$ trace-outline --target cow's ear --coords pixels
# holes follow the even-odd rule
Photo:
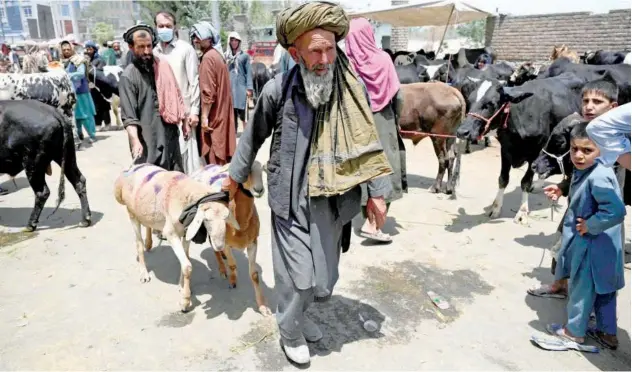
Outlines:
[[[529,97],[533,95],[533,93],[531,92],[526,92],[518,90],[513,87],[503,87],[502,90],[505,97],[505,100],[508,101],[512,103],[518,103]]]
[[[468,76],[467,75],[467,79],[468,79],[473,82],[477,83],[481,81],[481,79],[480,78],[476,78]]]

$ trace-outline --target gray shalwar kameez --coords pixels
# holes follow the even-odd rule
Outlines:
[[[137,125],[139,138],[143,147],[143,155],[135,160],[134,164],[149,163],[156,165],[168,170],[184,171],[179,145],[179,130],[178,125],[164,123],[160,115],[158,101],[153,73],[141,72],[135,64],[131,63],[125,69],[121,75],[119,85],[121,116],[125,128],[130,125]]]
[[[329,298],[338,279],[338,267],[343,226],[360,212],[361,191],[359,186],[339,196],[310,198],[307,193],[307,165],[310,154],[315,112],[307,102],[298,65],[289,72],[283,96],[283,75],[279,74],[265,86],[255,108],[253,125],[248,125],[240,140],[229,169],[230,176],[237,182],[245,182],[258,150],[268,136],[273,135],[268,166],[268,179],[269,203],[272,210],[272,247],[275,288],[279,298],[276,316],[283,342],[290,347],[298,346],[303,339],[302,332],[305,311],[315,299],[323,301]],[[390,194],[391,187],[388,175],[368,182],[368,191],[373,198]]]

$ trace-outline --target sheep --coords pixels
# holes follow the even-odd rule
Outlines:
[[[115,182],[114,193],[117,202],[126,207],[134,230],[141,282],[145,283],[151,281],[144,259],[144,249],[140,225],[160,231],[170,244],[181,265],[180,288],[182,296],[179,304],[182,311],[186,312],[191,304],[190,280],[192,267],[189,257],[189,243],[196,236],[195,242],[199,242],[199,236],[205,229],[215,250],[223,251],[227,224],[238,230],[239,227],[228,207],[227,200],[223,201],[218,200],[210,201],[201,199],[216,192],[212,187],[197,182],[183,173],[171,171],[149,164],[134,165],[128,170],[121,173]],[[198,206],[193,221],[185,228],[181,222],[183,211],[191,211],[190,206]],[[202,243],[207,238],[203,235]]]
[[[231,211],[239,226],[237,229],[227,224],[226,231],[226,239],[223,251],[215,249],[215,255],[222,278],[228,278],[230,287],[235,288],[237,284],[237,267],[232,253],[232,249],[246,250],[248,259],[250,277],[252,282],[259,312],[265,316],[273,315],[268,307],[259,283],[259,274],[256,268],[257,240],[259,235],[260,223],[253,196],[261,197],[264,192],[261,163],[254,161],[248,180],[239,188],[230,204]],[[221,184],[228,175],[229,164],[223,166],[215,165],[207,165],[190,176],[197,181],[206,185],[210,185],[216,190],[221,190]],[[226,259],[231,273],[228,277],[224,262],[223,255]]]

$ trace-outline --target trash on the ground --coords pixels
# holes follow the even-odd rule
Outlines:
[[[432,291],[428,291],[427,294],[430,298],[433,303],[440,309],[445,310],[450,308],[450,304],[448,303],[446,299]]]
[[[374,321],[370,319],[365,319],[362,314],[359,314],[359,318],[362,323],[363,321],[363,328],[368,332],[372,333],[377,331],[379,327],[378,328],[378,324]]]

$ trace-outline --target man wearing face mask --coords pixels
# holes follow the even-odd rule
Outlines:
[[[198,74],[199,62],[194,48],[186,42],[177,38],[174,34],[176,23],[175,16],[170,12],[164,10],[157,13],[154,19],[159,43],[154,49],[155,54],[168,62],[172,69],[184,100],[184,105],[187,112],[187,122],[192,129],[196,128],[199,122],[199,79]],[[193,130],[188,141],[180,135],[179,144],[185,173],[190,174],[200,168],[202,164],[198,150],[196,131]]]
[[[182,97],[175,78],[170,66],[166,61],[154,56],[153,51],[154,31],[149,25],[139,24],[130,28],[124,35],[124,39],[128,44],[133,56],[132,61],[125,69],[120,78],[119,89],[123,124],[127,132],[131,151],[134,164],[150,163],[169,170],[183,171],[181,154],[179,146],[179,124],[182,124],[183,137],[188,138],[189,129]]]

